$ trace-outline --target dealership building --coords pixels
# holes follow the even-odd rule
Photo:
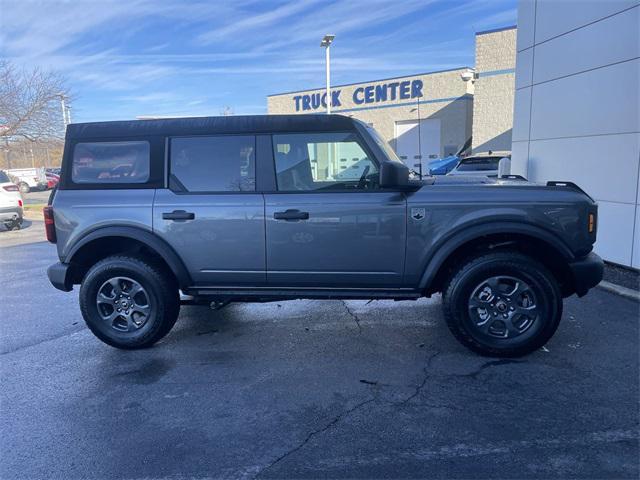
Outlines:
[[[598,238],[595,249],[605,260],[640,269],[640,0],[591,1],[587,0],[520,0],[518,14],[517,63],[512,152],[512,173],[521,174],[533,181],[564,180],[573,181],[595,198],[599,205]]]
[[[606,2],[586,0],[519,0],[518,26],[476,33],[475,66],[331,87],[332,111],[352,116],[374,126],[409,167],[422,163],[424,169],[429,160],[457,153],[471,140],[472,153],[512,150],[512,172],[536,182],[554,180],[573,181],[599,202],[598,239],[594,249],[606,260],[625,266],[640,267],[640,0],[610,0]],[[268,96],[268,112],[275,114],[321,113],[325,111],[324,87]]]
[[[494,150],[510,150],[514,84],[516,41],[515,27],[478,33],[476,37],[476,68],[464,66],[454,69],[333,86],[331,90],[332,112],[352,116],[372,125],[411,168],[418,163],[426,165],[430,160],[457,153],[474,137],[473,149],[477,151]],[[272,114],[294,114],[323,113],[326,109],[325,88],[321,88],[270,95],[268,99],[268,112]]]

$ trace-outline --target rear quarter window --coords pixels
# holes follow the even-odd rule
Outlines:
[[[73,153],[71,177],[72,182],[78,184],[140,184],[148,181],[150,174],[150,144],[146,141],[124,141],[120,142],[89,142],[76,144]]]

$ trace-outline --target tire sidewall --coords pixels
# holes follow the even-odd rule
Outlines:
[[[95,335],[107,344],[120,348],[140,348],[151,343],[150,339],[155,338],[163,328],[163,314],[166,310],[165,300],[161,292],[161,288],[151,271],[146,271],[144,264],[117,259],[98,264],[89,270],[82,283],[80,290],[80,305],[83,316],[88,326]],[[97,294],[102,285],[112,277],[127,277],[139,283],[146,291],[151,308],[148,320],[141,328],[132,332],[121,332],[113,328],[104,321],[99,314],[96,303]]]
[[[557,329],[562,309],[562,301],[558,287],[550,273],[541,265],[533,260],[519,255],[506,255],[497,254],[480,258],[463,268],[449,286],[447,291],[445,308],[448,312],[447,319],[450,328],[456,337],[473,350],[484,355],[511,356],[520,356],[535,350],[544,345]],[[532,290],[539,308],[540,314],[533,324],[522,334],[512,339],[490,338],[480,333],[476,328],[469,312],[468,303],[471,296],[476,287],[489,278],[496,276],[509,276],[526,282]]]

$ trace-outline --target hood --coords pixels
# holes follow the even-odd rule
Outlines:
[[[421,181],[426,185],[451,186],[476,185],[489,185],[498,186],[502,185],[515,186],[542,186],[539,184],[528,181],[522,177],[504,178],[490,177],[479,175],[447,175],[443,176],[434,176],[425,178]]]

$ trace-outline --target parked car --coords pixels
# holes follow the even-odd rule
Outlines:
[[[445,175],[455,168],[461,158],[456,155],[451,155],[446,157],[437,159],[429,162],[429,175]]]
[[[494,152],[490,151],[485,153],[480,153],[470,156],[461,159],[457,165],[447,175],[468,175],[491,176],[498,176],[498,164],[502,158],[511,158],[511,152]]]
[[[12,182],[6,172],[0,170],[0,220],[8,230],[19,229],[23,222],[23,200],[18,186]]]
[[[60,177],[58,174],[54,173],[48,169],[46,169],[45,173],[47,181],[47,189],[51,189],[53,188],[59,183]]]
[[[6,173],[16,178],[17,184],[22,194],[28,193],[32,190],[46,190],[48,185],[45,169],[41,167],[39,168],[32,168],[12,169],[6,170]]]
[[[576,185],[562,181],[539,185],[520,180],[440,176],[411,181],[408,169],[370,126],[353,118],[337,115],[277,115],[171,119],[75,124],[67,126],[61,181],[44,211],[47,239],[56,244],[60,261],[47,269],[53,286],[67,292],[79,283],[80,310],[91,331],[106,344],[125,349],[149,347],[167,334],[176,322],[181,304],[179,291],[190,296],[190,303],[258,302],[301,298],[414,300],[442,291],[445,318],[454,336],[465,346],[487,356],[520,356],[541,348],[554,333],[560,321],[564,296],[585,294],[602,280],[603,261],[591,251],[596,238],[597,204]],[[345,179],[332,178],[324,167],[343,154],[369,162],[360,175]]]

